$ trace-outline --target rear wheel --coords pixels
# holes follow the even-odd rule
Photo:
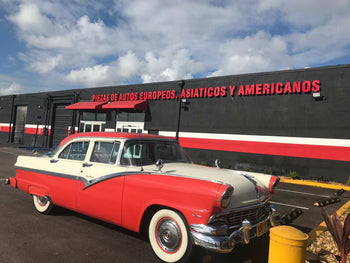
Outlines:
[[[52,201],[51,200],[48,196],[41,196],[33,195],[33,199],[34,205],[37,211],[44,214],[48,214],[52,211],[53,205]]]
[[[162,260],[166,262],[182,262],[186,260],[190,254],[192,249],[192,240],[191,240],[186,221],[183,216],[179,213],[168,209],[162,209],[155,213],[152,218],[149,225],[149,239],[153,250],[158,257]]]

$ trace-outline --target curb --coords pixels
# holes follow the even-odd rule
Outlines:
[[[326,188],[338,190],[343,189],[346,191],[350,191],[350,186],[327,183],[323,183],[310,181],[297,180],[280,177],[280,182],[293,184],[304,185],[313,186],[322,188]],[[322,233],[327,230],[327,227],[325,221],[323,221],[316,227],[308,233],[309,238],[307,243],[307,247],[308,246]],[[347,210],[350,208],[350,201],[346,202],[341,208],[339,208],[336,212],[339,217]]]
[[[298,180],[290,179],[282,177],[280,177],[280,182],[287,183],[303,185],[313,186],[317,187],[334,189],[338,190],[343,189],[347,191],[350,191],[350,186],[340,184],[324,183],[310,181]]]

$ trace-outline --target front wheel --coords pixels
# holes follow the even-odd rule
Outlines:
[[[52,201],[51,200],[48,196],[43,196],[43,197],[35,195],[33,195],[33,199],[34,205],[37,211],[44,214],[48,214],[52,211],[53,205]]]
[[[190,254],[192,249],[192,241],[189,235],[187,224],[184,218],[180,213],[167,209],[163,209],[156,212],[153,216],[150,222],[149,227],[149,238],[152,248],[155,253],[162,261],[167,262],[182,262],[186,260]]]

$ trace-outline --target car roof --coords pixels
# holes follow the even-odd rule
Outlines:
[[[109,138],[128,139],[132,138],[143,139],[164,139],[173,140],[173,138],[169,137],[151,134],[137,133],[133,133],[113,132],[85,132],[83,133],[78,133],[71,135],[67,137],[63,140],[61,141],[60,146],[64,144],[68,141],[77,138],[84,138],[88,137],[93,138]]]

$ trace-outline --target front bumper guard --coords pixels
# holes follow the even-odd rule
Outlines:
[[[243,220],[241,227],[233,232],[229,235],[222,235],[227,230],[227,226],[223,225],[217,226],[218,227],[213,226],[196,224],[191,225],[190,230],[192,238],[195,244],[204,248],[215,251],[221,253],[227,253],[231,252],[234,248],[236,244],[243,243],[248,244],[251,239],[262,235],[269,231],[270,228],[280,224],[280,218],[278,213],[273,208],[268,217],[254,225],[251,224],[249,220]],[[261,226],[266,226],[266,228],[261,229]]]

